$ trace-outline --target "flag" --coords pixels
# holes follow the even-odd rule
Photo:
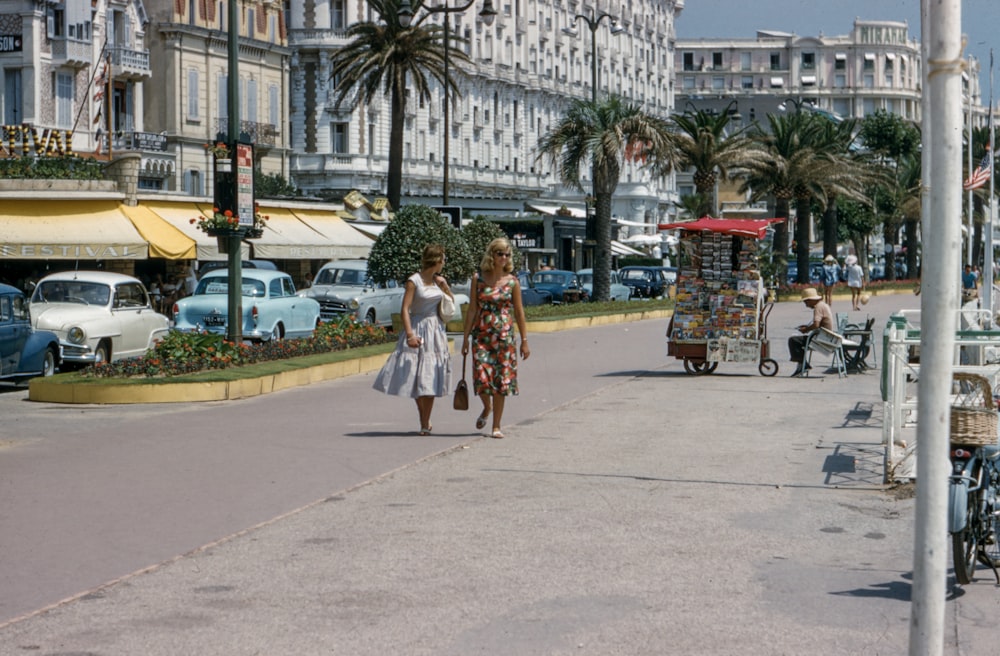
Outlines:
[[[986,184],[992,176],[993,160],[992,152],[988,147],[986,152],[979,165],[972,173],[969,178],[964,181],[963,186],[963,190],[968,191],[980,188]]]

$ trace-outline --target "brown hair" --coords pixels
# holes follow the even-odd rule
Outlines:
[[[426,269],[436,265],[444,259],[445,252],[443,247],[438,244],[428,244],[423,251],[421,259],[421,269]]]
[[[486,249],[480,264],[480,269],[485,272],[493,272],[493,256],[495,252],[506,252],[512,255],[507,258],[503,268],[503,273],[511,273],[513,270],[513,254],[510,242],[506,237],[501,237],[495,239],[490,242]]]

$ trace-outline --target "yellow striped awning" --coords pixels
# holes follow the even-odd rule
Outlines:
[[[0,259],[128,260],[145,259],[149,256],[147,242],[121,210],[118,200],[75,200],[71,202],[57,199],[1,199],[0,204]]]
[[[130,206],[122,205],[121,210],[131,221],[139,233],[149,244],[149,257],[173,260],[189,260],[197,258],[197,246],[196,241],[157,215],[146,206]]]

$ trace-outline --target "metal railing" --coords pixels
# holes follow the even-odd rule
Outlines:
[[[275,125],[249,121],[240,121],[240,133],[248,135],[252,143],[258,146],[274,147],[276,143],[278,133]],[[215,121],[215,128],[216,132],[224,135],[227,134],[229,125],[227,118],[217,118]]]

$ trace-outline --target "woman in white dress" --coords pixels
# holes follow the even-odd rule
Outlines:
[[[454,296],[441,272],[445,264],[444,249],[440,245],[432,244],[425,247],[421,261],[421,270],[407,279],[401,310],[401,318],[404,330],[395,349],[375,379],[373,388],[387,394],[414,398],[418,409],[420,424],[420,435],[429,435],[432,429],[431,414],[435,397],[448,396],[451,385],[451,361],[445,325],[438,316],[438,307],[443,295]]]

